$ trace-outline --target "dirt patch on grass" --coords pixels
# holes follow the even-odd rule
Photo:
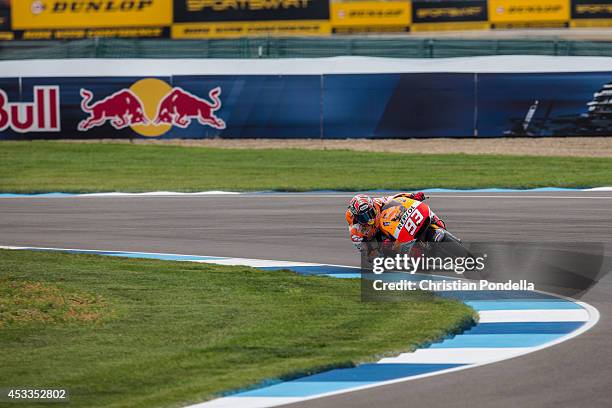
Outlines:
[[[451,153],[538,156],[608,157],[612,157],[612,137],[575,137],[557,138],[548,137],[544,138],[502,138],[480,139],[387,139],[379,140],[357,139],[328,140],[316,139],[206,139],[202,140],[188,139],[159,140],[139,139],[130,140],[114,139],[88,140],[61,140],[65,142],[88,143],[131,143],[141,145],[172,145],[194,147],[227,148],[236,149],[285,149],[289,148],[319,150],[349,150],[379,152],[451,154]]]
[[[1,278],[0,283],[0,327],[36,323],[95,323],[112,317],[114,312],[106,300],[99,296],[87,293],[66,290],[53,285],[38,282],[14,280],[9,278]]]

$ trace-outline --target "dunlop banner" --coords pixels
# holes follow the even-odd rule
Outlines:
[[[384,2],[376,1],[349,1],[347,2],[335,2],[331,4],[331,19],[332,29],[334,33],[375,32],[394,32],[409,31],[411,16],[411,3],[407,1],[388,1]]]
[[[56,29],[80,29],[130,27],[170,26],[172,22],[172,0],[12,0],[12,25],[14,30],[22,30],[41,29],[45,30]]]
[[[533,27],[561,27],[569,25],[570,13],[570,0],[489,0],[489,18],[493,28],[510,28]]]
[[[328,34],[332,31],[329,22],[329,0],[178,0],[174,0],[174,19],[175,23],[172,28],[172,37],[181,39],[196,38],[217,38],[259,35],[319,35]]]
[[[572,0],[571,19],[572,17],[571,26],[574,27],[610,26],[612,26],[612,1],[608,0]]]
[[[431,1],[417,0],[413,2],[412,11],[413,31],[447,30],[468,29],[488,29],[487,0],[453,0]]]

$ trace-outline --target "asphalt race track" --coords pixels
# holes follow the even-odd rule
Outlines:
[[[0,245],[175,253],[302,261],[350,265],[359,265],[359,259],[348,240],[343,214],[349,194],[255,194],[235,196],[155,197],[0,198]],[[612,275],[608,275],[581,299],[596,307],[602,315],[599,323],[587,333],[564,343],[517,358],[458,372],[298,403],[294,407],[496,407],[609,407],[612,400]],[[612,256],[612,192],[528,192],[522,193],[461,193],[433,194],[429,204],[446,221],[450,231],[467,241],[574,241],[606,242],[607,255]]]

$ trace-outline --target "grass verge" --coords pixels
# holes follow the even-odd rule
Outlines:
[[[139,407],[174,406],[208,399],[223,391],[249,386],[270,378],[277,378],[370,360],[385,354],[407,350],[421,343],[432,341],[470,323],[472,310],[458,302],[441,299],[430,294],[409,292],[400,303],[361,303],[359,280],[322,277],[305,277],[287,271],[267,272],[250,268],[54,253],[0,250],[0,295],[19,301],[17,306],[8,301],[0,303],[0,348],[3,354],[0,369],[0,387],[64,388],[70,391],[72,407]],[[74,297],[97,300],[96,312],[109,314],[99,319],[23,319],[25,309],[41,311],[40,301],[30,296],[31,286],[67,300]],[[46,316],[63,316],[53,309],[66,307],[61,300],[43,307]]]
[[[166,190],[187,192],[219,189],[241,191],[266,190],[299,191],[331,189],[348,191],[378,189],[416,189],[429,187],[468,188],[498,187],[502,188],[565,187],[590,187],[612,185],[612,158],[537,157],[456,154],[434,155],[379,153],[336,150],[308,150],[288,149],[260,150],[193,148],[173,146],[150,146],[118,144],[79,144],[36,141],[32,142],[3,142],[0,146],[0,191],[18,193],[53,192],[90,192],[113,191],[136,192]]]

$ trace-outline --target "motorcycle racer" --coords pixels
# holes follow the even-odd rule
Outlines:
[[[414,193],[404,192],[390,196],[377,197],[373,198],[364,194],[355,195],[350,201],[346,211],[345,216],[348,226],[350,239],[358,250],[362,251],[362,243],[375,240],[380,231],[379,218],[381,208],[391,201],[396,198],[403,197],[423,202],[426,198],[424,192],[416,192]],[[434,215],[433,222],[440,227],[445,228],[444,222]]]

